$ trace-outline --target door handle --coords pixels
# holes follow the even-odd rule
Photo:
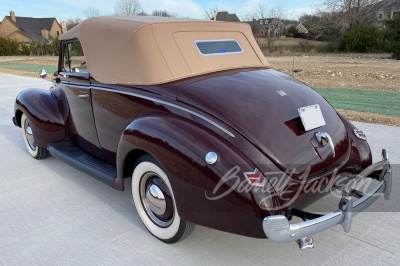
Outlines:
[[[82,95],[78,95],[79,98],[84,98],[89,97],[89,94],[86,94]]]

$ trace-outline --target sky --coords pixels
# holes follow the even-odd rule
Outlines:
[[[232,13],[236,13],[241,18],[255,7],[261,3],[269,8],[273,8],[279,6],[287,10],[288,18],[296,19],[304,13],[312,13],[312,0],[297,1],[293,0],[220,0],[216,1],[198,0],[139,0],[142,7],[148,13],[155,9],[160,10],[166,10],[170,12],[176,12],[179,16],[184,17],[203,19],[205,10],[213,7],[217,4],[219,8]],[[116,0],[47,0],[43,1],[37,0],[0,0],[0,19],[9,14],[9,10],[13,10],[17,16],[34,17],[55,17],[61,21],[71,17],[79,17],[84,18],[84,10],[89,7],[93,6],[97,7],[102,15],[112,15]]]

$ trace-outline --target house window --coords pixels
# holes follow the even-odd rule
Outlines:
[[[79,41],[75,40],[71,41],[68,41],[63,43],[63,56],[64,62],[63,66],[63,71],[70,72],[88,72],[86,61],[81,44]]]
[[[263,20],[261,20],[258,22],[262,25],[263,24]]]
[[[232,39],[225,39],[221,40],[199,40],[195,41],[195,44],[198,50],[201,54],[205,56],[214,55],[230,54],[243,53],[242,47],[240,45],[236,40]]]
[[[58,31],[56,31],[56,35],[59,36],[60,34],[60,32]]]
[[[383,18],[383,14],[379,14],[379,19],[382,19]]]

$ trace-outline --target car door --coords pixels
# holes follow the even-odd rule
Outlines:
[[[63,42],[62,48],[63,58],[62,70],[59,74],[60,78],[59,86],[63,89],[67,98],[69,109],[67,128],[68,133],[71,137],[74,144],[83,150],[99,158],[103,158],[103,154],[98,139],[93,113],[89,74],[86,65],[86,60],[80,42],[76,39],[72,41]]]

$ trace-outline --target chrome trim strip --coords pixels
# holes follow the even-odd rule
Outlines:
[[[270,239],[276,242],[286,242],[295,241],[303,237],[307,237],[331,228],[339,224],[343,227],[343,230],[347,233],[350,231],[353,217],[360,213],[370,206],[383,194],[385,195],[385,200],[389,200],[392,180],[392,174],[389,162],[386,155],[383,160],[368,167],[357,176],[359,178],[366,178],[374,171],[383,168],[382,173],[384,177],[379,184],[361,198],[354,202],[352,197],[348,195],[346,190],[354,188],[354,183],[351,184],[344,189],[343,193],[343,197],[337,211],[325,215],[314,219],[294,224],[290,224],[287,218],[282,215],[269,216],[265,217],[262,224],[265,235]],[[385,150],[383,154],[387,154]]]
[[[171,106],[172,107],[176,108],[189,113],[198,117],[213,125],[231,137],[235,137],[235,135],[218,124],[207,118],[195,112],[180,106],[171,103],[145,96],[139,94],[122,91],[109,89],[91,86],[91,88],[94,88],[100,90],[113,92],[133,96],[144,99],[152,101]]]

